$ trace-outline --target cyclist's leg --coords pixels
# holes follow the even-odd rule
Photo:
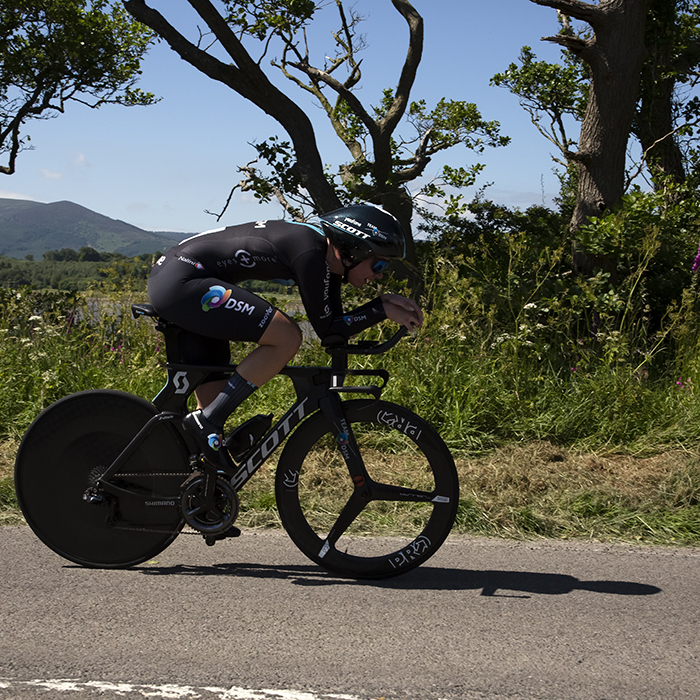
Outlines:
[[[281,311],[276,310],[272,318],[258,342],[258,346],[242,360],[237,369],[239,374],[254,385],[260,387],[279,373],[283,367],[289,363],[299,350],[303,337],[298,325]]]
[[[207,406],[221,393],[228,383],[229,379],[219,379],[221,380],[207,381],[196,388],[194,393],[197,401],[197,408],[201,409]]]
[[[257,343],[258,347],[244,359],[225,385],[218,383],[200,392],[200,403],[207,402],[203,409],[187,416],[185,426],[195,437],[205,455],[212,461],[228,466],[227,456],[219,452],[224,422],[233,411],[260,386],[277,374],[297,352],[301,342],[301,333],[294,321],[259,296],[188,266],[183,268],[173,259],[149,278],[149,297],[159,313],[187,330],[206,337],[231,341],[249,341]]]
[[[208,338],[190,331],[184,330],[178,335],[179,353],[178,361],[186,364],[201,365],[229,365],[231,358],[229,340]],[[197,400],[197,407],[202,408],[208,405],[222,390],[226,385],[230,377],[230,373],[210,373],[195,390],[194,394]]]
[[[237,369],[238,373],[253,385],[260,387],[279,373],[284,366],[289,363],[299,349],[302,339],[302,334],[296,323],[280,311],[276,311],[272,319],[258,342],[258,347],[242,360]],[[195,391],[198,408],[205,408],[222,392],[228,383],[230,376],[211,375]],[[211,352],[206,353],[198,352],[194,354],[183,349],[181,361],[190,364],[227,364],[229,360],[228,356],[224,359],[213,360],[211,355],[216,354],[216,347],[213,347]],[[205,338],[200,336],[201,340],[215,344],[222,341]],[[228,342],[226,341],[226,352],[228,352]],[[192,332],[187,336],[195,336]]]

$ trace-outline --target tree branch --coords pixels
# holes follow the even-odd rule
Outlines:
[[[297,160],[296,168],[304,186],[313,193],[316,206],[323,212],[339,207],[338,198],[331,184],[326,179],[312,124],[305,112],[285,94],[273,85],[257,63],[253,60],[220,14],[209,0],[188,0],[213,32],[236,65],[226,64],[195,46],[184,37],[157,11],[146,5],[145,0],[122,0],[125,7],[135,18],[153,29],[185,60],[207,76],[224,84],[277,120],[290,136],[293,143]]]
[[[407,0],[392,0],[392,4],[404,18],[408,24],[410,32],[409,46],[393,102],[379,126],[382,133],[391,134],[403,116],[407,107],[411,91],[422,56],[424,34],[423,29],[423,20],[421,16]]]
[[[213,215],[217,217],[217,221],[220,221],[230,205],[231,200],[236,190],[240,188],[241,192],[256,191],[256,180],[259,179],[258,170],[252,166],[257,162],[257,159],[250,162],[245,166],[241,166],[237,169],[246,176],[231,189],[222,211],[217,214],[205,209],[205,213]],[[266,181],[267,186],[286,212],[290,214],[295,221],[304,222],[306,219],[302,210],[292,205],[286,198],[281,190],[277,187]]]
[[[378,129],[377,124],[368,113],[362,104],[352,91],[346,88],[344,84],[337,80],[327,72],[316,68],[305,62],[291,63],[287,64],[306,74],[313,82],[323,82],[333,89],[350,107],[362,122],[371,134],[378,134]]]
[[[590,42],[575,36],[565,35],[554,35],[556,36],[542,37],[542,41],[546,41],[558,44],[571,50],[576,55],[582,55],[590,46]]]
[[[603,6],[608,4],[609,0],[601,0],[601,5],[596,5],[580,0],[530,0],[533,4],[549,7],[560,11],[579,20],[587,22],[593,26],[600,21],[603,15]]]
[[[234,66],[225,64],[190,42],[179,32],[157,11],[146,4],[145,0],[122,0],[125,7],[133,17],[152,29],[169,44],[172,49],[184,60],[189,63],[212,79],[231,85],[229,81],[235,82],[239,70]],[[222,79],[225,74],[227,79]]]

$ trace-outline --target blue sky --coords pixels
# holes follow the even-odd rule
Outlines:
[[[283,133],[273,120],[227,88],[205,77],[180,59],[164,43],[154,46],[144,64],[141,86],[163,98],[157,105],[145,108],[105,107],[96,111],[74,104],[59,118],[29,124],[33,150],[19,155],[16,175],[0,177],[0,197],[18,197],[44,202],[67,200],[148,230],[195,232],[221,225],[204,210],[220,211],[233,185],[241,178],[236,169],[255,157],[250,143]],[[557,192],[550,145],[536,130],[514,96],[503,88],[489,87],[489,79],[515,61],[523,44],[532,46],[541,59],[556,61],[560,51],[540,38],[557,32],[556,12],[524,0],[415,0],[413,4],[425,20],[425,43],[423,59],[412,97],[426,100],[430,108],[442,97],[476,103],[485,119],[500,121],[502,133],[512,137],[511,146],[488,150],[479,157],[460,146],[429,166],[427,175],[436,175],[445,161],[456,167],[478,161],[487,164],[479,184],[490,182],[489,197],[504,205],[524,207],[549,201]],[[389,0],[355,0],[354,8],[367,19],[362,28],[369,46],[362,55],[364,76],[361,98],[365,103],[378,104],[383,87],[395,87],[407,48],[408,29]],[[279,205],[261,206],[249,195],[236,194],[222,223],[229,224],[283,216]],[[324,162],[337,166],[348,158],[318,107],[307,100],[308,112],[315,124]],[[192,11],[186,0],[151,0],[153,5],[191,36],[195,37]],[[330,7],[322,12],[314,29],[312,50],[319,57],[333,48],[327,31],[335,26],[335,9]],[[281,77],[275,80],[294,99],[307,99]]]

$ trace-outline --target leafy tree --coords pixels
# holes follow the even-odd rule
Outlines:
[[[530,0],[557,9],[562,29],[558,36],[545,38],[563,46],[561,65],[537,61],[530,47],[523,47],[519,65],[513,64],[492,79],[493,84],[505,86],[518,96],[537,128],[558,149],[554,159],[566,168],[562,181],[578,189],[569,227],[574,235],[576,267],[587,274],[598,266],[613,274],[620,268],[617,252],[609,248],[604,256],[586,247],[591,238],[577,234],[583,225],[618,206],[626,206],[633,200],[621,197],[645,166],[656,188],[675,198],[682,191],[673,185],[684,181],[687,166],[693,168],[694,150],[689,147],[700,119],[700,100],[692,96],[700,64],[700,7],[693,0],[653,0],[643,4],[620,0],[601,1],[596,7],[584,2]],[[643,154],[641,162],[626,173],[624,150],[630,135],[637,137]],[[569,15],[587,23],[587,29],[574,30]],[[578,140],[569,135],[572,123],[581,122]]]
[[[72,100],[95,108],[107,103],[130,105],[148,105],[155,101],[154,96],[134,87],[140,73],[140,64],[152,36],[151,31],[135,21],[118,5],[112,5],[106,0],[4,0],[0,6],[0,153],[7,154],[7,164],[0,167],[0,172],[10,175],[14,173],[17,155],[26,147],[31,137],[21,135],[27,122],[34,119],[46,119],[64,112],[66,104]]]
[[[568,51],[562,51],[562,64],[538,61],[531,47],[523,46],[519,58],[520,64],[511,63],[505,72],[496,74],[491,80],[492,85],[506,87],[519,98],[520,104],[527,112],[538,131],[555,146],[560,155],[552,155],[554,161],[567,168],[574,161],[577,142],[570,134],[571,120],[579,124],[584,116],[587,104],[589,80],[585,64]]]
[[[208,0],[188,0],[232,62],[224,63],[201,41],[193,43],[144,0],[122,0],[130,13],[160,35],[180,56],[209,77],[223,83],[276,119],[286,132],[290,141],[273,138],[256,146],[258,159],[241,168],[245,178],[236,187],[254,191],[261,200],[276,197],[294,217],[303,218],[305,206],[324,212],[358,199],[380,204],[397,216],[409,233],[414,204],[407,186],[423,174],[433,155],[460,143],[478,152],[486,146],[504,145],[508,140],[499,135],[499,123],[484,121],[474,104],[443,99],[432,109],[424,101],[411,101],[410,96],[423,51],[423,19],[408,0],[390,0],[409,28],[409,41],[406,56],[396,87],[385,90],[377,105],[365,105],[356,94],[363,72],[358,53],[364,45],[356,30],[361,18],[353,11],[347,11],[342,0],[327,3],[308,0],[224,0],[221,12]],[[311,95],[321,105],[335,132],[349,150],[351,161],[341,166],[334,176],[326,172],[315,136],[314,128],[303,107],[274,85],[261,67],[262,61],[273,45],[280,47],[280,55],[271,63],[296,86]],[[335,49],[324,52],[320,63],[313,60],[307,42],[306,29],[320,8],[334,5],[338,13],[339,30],[333,34]],[[441,182],[431,184],[424,192],[431,196],[445,191],[443,184],[460,185],[471,183],[482,166],[475,165],[470,168],[446,169]],[[413,129],[411,136],[397,136],[398,125],[406,121]],[[259,57],[253,57],[244,42],[254,47]],[[260,159],[268,169],[264,174],[256,164]],[[455,198],[451,203],[453,209],[460,205]]]

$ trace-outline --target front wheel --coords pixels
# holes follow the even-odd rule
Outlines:
[[[351,479],[345,459],[353,444],[346,434],[335,435],[330,424],[321,412],[315,413],[294,432],[281,455],[276,475],[276,499],[282,522],[290,537],[304,554],[322,567],[343,576],[374,579],[397,575],[419,566],[437,551],[451,530],[458,508],[459,486],[454,461],[445,443],[430,425],[407,409],[385,401],[355,400],[343,403],[344,414],[365,467],[365,474]]]

